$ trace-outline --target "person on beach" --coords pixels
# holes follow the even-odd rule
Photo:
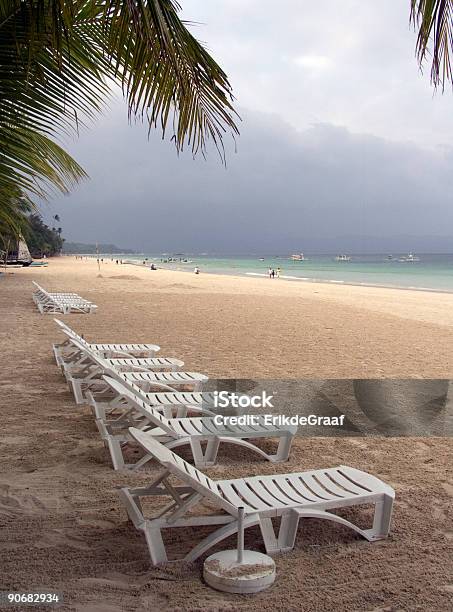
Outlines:
[[[272,278],[272,273],[273,271],[271,267],[269,267],[268,272],[269,278]]]
[[[275,278],[275,271],[273,268],[271,272],[271,277],[274,278]]]
[[[276,274],[277,278],[281,278],[280,277],[281,270],[279,266],[276,271]]]
[[[198,267],[197,265],[194,270],[195,275],[196,274],[199,274],[200,272],[199,268]]]

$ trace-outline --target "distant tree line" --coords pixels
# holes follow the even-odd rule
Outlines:
[[[43,220],[40,214],[34,213],[28,216],[29,226],[24,232],[24,236],[31,254],[33,258],[42,258],[44,255],[51,256],[60,254],[63,248],[64,239],[62,236],[62,227],[49,227]],[[57,223],[61,220],[58,215],[55,215],[54,219]]]
[[[63,253],[68,254],[96,254],[97,252],[106,254],[135,254],[134,250],[122,248],[112,244],[100,244],[96,246],[95,244],[88,244],[73,242],[65,242],[63,246]]]

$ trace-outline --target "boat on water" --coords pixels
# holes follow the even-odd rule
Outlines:
[[[419,262],[420,260],[420,258],[416,256],[411,252],[406,256],[400,257],[398,261],[404,263],[410,263]]]
[[[296,261],[304,261],[305,259],[304,255],[303,253],[299,253],[297,254],[292,254],[291,256],[291,260]]]
[[[351,261],[351,257],[347,255],[343,254],[340,254],[335,257],[335,261],[340,262],[349,262]]]
[[[23,267],[30,266],[33,260],[27,245],[23,237],[20,237],[15,245],[14,249],[10,250],[7,254],[6,264],[9,266],[21,266]]]

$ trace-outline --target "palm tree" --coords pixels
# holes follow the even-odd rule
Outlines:
[[[232,105],[231,88],[226,75],[178,17],[179,5],[173,0],[0,0],[0,220],[13,230],[18,223],[11,224],[11,208],[19,192],[20,198],[47,197],[54,189],[66,192],[87,174],[56,141],[62,135],[77,134],[80,126],[95,118],[108,102],[113,81],[120,85],[128,106],[130,119],[136,118],[146,120],[149,130],[159,127],[163,138],[169,130],[179,152],[185,144],[193,151],[205,153],[207,140],[211,139],[223,157],[223,138],[226,132],[237,135],[236,115]]]
[[[453,82],[451,59],[453,52],[453,0],[411,0],[411,20],[418,29],[416,52],[421,68],[429,55],[431,55],[431,81],[435,87],[441,86],[443,90],[447,81]]]

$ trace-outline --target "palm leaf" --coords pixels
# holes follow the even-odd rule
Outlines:
[[[421,67],[429,54],[432,56],[431,63],[431,80],[435,87],[441,85],[443,90],[448,81],[453,82],[453,76],[451,60],[453,52],[453,0],[411,0],[411,20],[418,29],[416,51]]]
[[[0,0],[0,207],[15,201],[17,188],[22,194],[35,194],[45,198],[53,188],[66,191],[85,175],[81,167],[52,140],[59,134],[77,132],[80,125],[95,117],[108,101],[112,79],[120,83],[129,107],[129,116],[148,120],[150,130],[159,126],[163,138],[170,127],[178,151],[187,143],[195,154],[199,151],[205,152],[208,139],[212,140],[223,157],[224,133],[238,134],[235,112],[232,105],[231,88],[226,75],[178,17],[179,5],[171,0],[52,0]]]

